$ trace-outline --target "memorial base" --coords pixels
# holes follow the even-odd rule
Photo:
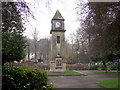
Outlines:
[[[54,61],[50,61],[50,71],[53,72],[65,72],[66,70],[66,63],[63,59],[62,61],[62,58],[58,57],[60,58],[55,58],[55,60]]]

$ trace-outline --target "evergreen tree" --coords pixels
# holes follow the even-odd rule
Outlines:
[[[3,64],[7,62],[13,62],[14,60],[18,61],[24,58],[25,56],[24,50],[26,46],[26,42],[24,38],[22,33],[24,32],[25,28],[23,26],[23,21],[22,23],[23,17],[21,13],[26,10],[27,10],[28,7],[27,6],[24,2],[2,2],[2,62]]]

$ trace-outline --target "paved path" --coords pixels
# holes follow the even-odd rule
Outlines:
[[[92,72],[84,71],[78,71],[89,75],[85,76],[61,76],[49,77],[49,82],[53,83],[54,84],[56,88],[103,88],[99,86],[98,85],[97,83],[99,82],[99,80],[109,79],[113,79],[118,78],[116,74],[116,76],[112,74],[100,74],[102,73],[97,74]]]

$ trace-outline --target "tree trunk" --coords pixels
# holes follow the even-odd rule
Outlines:
[[[30,60],[30,46],[28,44],[28,60]]]
[[[103,64],[105,68],[106,74],[107,72],[107,66],[105,61],[102,61]]]

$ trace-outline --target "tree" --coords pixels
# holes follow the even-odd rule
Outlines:
[[[24,51],[26,44],[25,45],[26,41],[24,39],[23,34],[22,34],[25,29],[23,26],[23,22],[22,21],[23,19],[21,15],[23,14],[23,12],[27,11],[26,13],[30,12],[29,11],[29,10],[25,2],[2,2],[2,60],[3,60],[2,62],[3,64],[7,62],[9,62],[9,63],[14,61],[14,60],[18,61],[24,58],[25,54]]]
[[[87,37],[86,36],[85,31],[84,33],[80,27],[77,31],[76,29],[76,31],[72,36],[71,34],[72,46],[72,52],[74,57],[73,57],[76,63],[88,63],[89,61],[88,48],[88,44],[86,40]],[[73,39],[72,41],[73,36],[74,34],[74,45],[73,43]]]
[[[26,38],[27,44],[26,51],[27,57],[27,59],[30,60],[31,48],[30,50],[31,46],[31,43],[29,38]]]
[[[120,19],[119,21],[120,13],[120,2],[114,2],[116,3],[111,2],[107,3],[107,2],[102,3],[104,2],[95,3],[97,2],[88,2],[90,3],[85,3],[83,7],[84,8],[83,10],[87,9],[87,12],[79,13],[78,13],[79,15],[84,13],[87,16],[84,19],[84,20],[80,18],[79,20],[81,20],[80,23],[82,20],[82,29],[85,33],[87,37],[86,41],[88,41],[89,49],[90,56],[93,56],[95,59],[97,55],[97,59],[99,62],[99,60],[103,61],[104,66],[106,67],[105,64],[106,62],[112,60],[109,58],[105,58],[112,54],[115,55],[116,52],[119,52],[120,48],[119,49],[120,45],[119,43],[120,41],[120,31],[119,33],[120,25]],[[80,5],[79,3],[78,6]],[[113,61],[113,58],[112,59]]]
[[[39,40],[38,35],[39,33],[36,28],[34,30],[33,28],[33,33],[32,34],[34,42],[34,51],[35,57],[34,58],[36,61],[37,57],[37,52],[38,46],[37,48],[38,44],[38,38]]]
[[[50,44],[50,38],[41,38],[38,42],[38,49],[39,59],[45,60],[44,61],[44,63],[48,63],[50,59],[49,55],[50,57],[50,46],[51,42]]]
[[[26,40],[25,42],[24,37],[18,34],[14,33],[4,33],[2,37],[4,37],[2,39],[3,43],[2,44],[3,48],[2,46],[2,57],[3,61],[2,62],[3,64],[7,62],[9,62],[9,63],[14,61],[16,61],[14,60],[19,61],[25,57],[24,48],[25,50],[25,46]]]
[[[89,51],[93,51],[91,53],[93,52],[93,54],[101,52],[100,50],[99,52],[100,49],[103,50],[102,48],[104,48],[105,40],[107,39],[108,35],[103,36],[105,35],[104,34],[108,29],[108,28],[115,19],[119,14],[118,15],[119,11],[119,3],[102,3],[90,2],[83,5],[82,3],[84,9],[82,10],[85,10],[86,8],[87,12],[87,13],[83,11],[79,14],[78,12],[79,15],[83,14],[87,14],[87,16],[85,17],[83,22],[82,23],[82,29],[85,33],[87,37],[89,46],[91,46],[88,48],[92,50]],[[80,18],[79,20],[81,20],[80,22],[82,21]],[[98,49],[97,51],[94,49]],[[109,42],[111,42],[110,40]]]
[[[103,65],[107,73],[107,67],[106,63],[110,61],[112,61],[116,59],[116,56],[114,54],[110,53],[111,54],[99,55],[98,55],[91,57],[92,61],[97,62],[102,62]]]
[[[100,54],[101,51],[102,55],[104,53],[109,53],[109,51],[111,51],[109,47],[108,49],[108,45],[112,44],[111,42],[114,37],[110,37],[112,38],[108,41],[106,40],[113,34],[111,33],[110,35],[110,33],[105,35],[106,30],[107,31],[112,32],[110,31],[114,31],[107,28],[110,27],[113,22],[117,16],[116,12],[120,11],[119,10],[117,7],[119,6],[119,3],[88,3],[90,11],[88,17],[87,17],[85,22],[88,26],[88,28],[86,28],[86,32],[90,35],[91,39],[90,48],[92,52],[93,50],[93,54]],[[115,33],[117,33],[116,31]],[[102,7],[103,6],[105,7]],[[90,19],[91,18],[93,19]],[[96,49],[98,50],[95,50]]]

